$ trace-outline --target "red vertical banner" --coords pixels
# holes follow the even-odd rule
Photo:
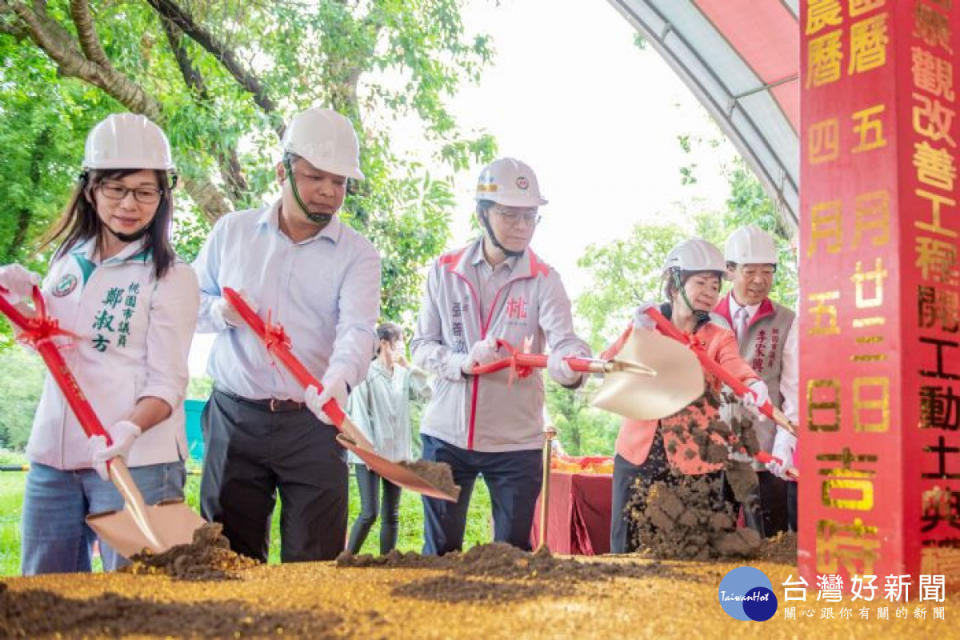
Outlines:
[[[960,576],[960,567],[951,565],[960,535],[956,490],[960,490],[960,341],[958,309],[958,237],[953,78],[958,11],[953,0],[806,0],[801,2],[801,214],[800,275],[801,397],[799,558],[801,573],[811,585],[819,574],[878,576],[930,573]]]
[[[901,314],[904,330],[903,441],[901,445],[908,463],[904,471],[905,553],[910,568],[918,565],[921,573],[941,573],[956,581],[960,578],[960,518],[957,510],[960,493],[960,338],[960,268],[958,261],[960,226],[957,205],[957,141],[960,136],[955,121],[957,104],[953,81],[956,69],[960,5],[955,8],[953,0],[914,0],[902,9],[905,30],[898,54],[897,128],[901,132],[898,153],[901,214],[899,224],[902,240],[900,250],[905,306]]]

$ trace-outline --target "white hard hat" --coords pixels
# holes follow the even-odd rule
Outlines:
[[[728,239],[725,246],[725,255],[726,261],[738,264],[778,264],[778,252],[773,237],[769,234],[755,225],[748,225],[738,228]]]
[[[295,115],[285,130],[281,145],[283,150],[301,157],[317,169],[341,176],[361,180],[365,177],[359,166],[359,143],[354,129],[349,119],[330,109],[319,107],[313,107]]]
[[[542,198],[536,176],[531,167],[524,162],[511,158],[499,158],[488,165],[483,169],[478,179],[475,200],[489,200],[505,206],[534,207],[547,204],[547,200]]]
[[[112,114],[93,127],[86,139],[83,165],[84,169],[153,169],[167,171],[174,169],[169,142],[162,130],[145,116],[131,113]]]
[[[675,246],[667,255],[663,269],[665,273],[675,269],[692,272],[707,271],[715,271],[725,275],[726,271],[726,266],[724,258],[719,249],[708,241],[698,238],[691,238]]]

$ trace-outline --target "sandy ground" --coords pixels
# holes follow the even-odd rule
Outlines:
[[[35,625],[26,635],[96,636],[155,637],[169,636],[391,638],[787,638],[960,638],[960,597],[949,594],[946,603],[919,602],[913,589],[904,620],[896,615],[898,604],[882,601],[869,604],[869,621],[861,618],[862,601],[837,603],[817,602],[815,588],[809,590],[807,602],[783,602],[783,583],[794,569],[785,564],[749,563],[767,573],[781,602],[776,615],[766,623],[744,622],[727,617],[718,603],[717,588],[726,571],[745,563],[656,562],[635,558],[608,558],[588,561],[624,565],[631,577],[545,578],[535,575],[518,578],[471,575],[469,571],[397,568],[343,568],[330,563],[308,563],[280,566],[261,566],[241,571],[239,580],[215,582],[184,582],[157,575],[61,575],[6,579],[5,605],[0,611],[0,635],[16,633],[17,619]],[[888,606],[889,620],[877,620],[877,606]],[[943,607],[945,620],[934,620],[934,607]],[[52,594],[24,596],[30,590],[46,590]],[[915,618],[919,609],[925,610],[925,619]],[[786,617],[794,606],[797,620]],[[834,619],[821,619],[830,608]],[[29,612],[31,605],[44,610]]]

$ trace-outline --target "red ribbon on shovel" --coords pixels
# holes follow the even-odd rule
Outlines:
[[[6,299],[5,295],[0,295],[0,310],[20,331],[17,340],[34,348],[44,361],[68,403],[88,437],[99,435],[105,438],[108,446],[112,444],[111,439],[74,378],[53,339],[59,336],[77,338],[77,336],[60,328],[57,320],[47,315],[44,300],[39,288],[34,285],[32,294],[36,315],[32,317],[26,316]],[[0,286],[0,294],[9,294],[8,290]]]
[[[124,500],[124,508],[117,511],[87,516],[86,521],[98,535],[124,557],[129,557],[147,548],[157,554],[175,545],[189,543],[195,530],[204,524],[204,520],[180,500],[172,500],[153,505],[146,505],[122,458],[114,457],[106,462],[110,479]],[[28,318],[6,299],[4,295],[0,295],[0,310],[21,332],[17,340],[33,347],[40,355],[88,438],[102,436],[109,447],[113,442],[68,367],[54,340],[57,336],[78,337],[60,328],[57,320],[47,315],[45,302],[39,288],[34,286],[32,296],[36,315]],[[10,293],[7,289],[0,287],[0,294]]]
[[[365,462],[369,468],[398,485],[429,496],[455,502],[459,494],[459,486],[454,494],[441,490],[430,481],[397,462],[380,456],[369,442],[344,412],[335,399],[331,398],[321,407],[340,432],[337,438],[341,445],[353,452]],[[222,295],[260,339],[270,355],[283,364],[303,387],[315,386],[321,392],[324,386],[314,377],[291,351],[291,340],[280,325],[271,324],[269,312],[265,323],[236,290],[224,286]]]
[[[753,392],[739,379],[710,357],[702,343],[693,336],[683,332],[674,325],[655,308],[651,307],[645,311],[654,321],[660,332],[686,345],[696,356],[705,370],[709,371],[727,385],[741,398]],[[768,399],[758,410],[793,435],[797,436],[796,428]],[[760,451],[753,457],[758,461],[765,464],[771,462],[782,463],[781,459],[771,456],[768,452]],[[794,468],[787,471],[791,477],[798,478],[800,473]]]
[[[289,337],[281,326],[270,322],[270,315],[266,322],[259,317],[236,290],[229,287],[223,287],[223,296],[237,311],[245,322],[263,342],[269,354],[281,363],[296,379],[303,388],[314,386],[322,392],[322,384],[306,368],[290,350],[291,342]],[[337,427],[342,429],[342,425],[346,416],[335,399],[331,398],[323,407],[324,412],[332,419]]]

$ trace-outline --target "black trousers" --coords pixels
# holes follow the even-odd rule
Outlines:
[[[769,471],[757,471],[759,483],[754,492],[757,499],[753,509],[744,508],[744,513],[747,524],[763,537],[771,537],[782,531],[788,531],[791,527],[791,508],[788,487],[796,483],[783,480]],[[796,531],[796,494],[794,493],[793,499],[792,530]]]
[[[273,411],[265,404],[240,398],[215,389],[202,415],[205,455],[201,489],[201,505],[204,518],[221,523],[234,551],[265,562],[268,555],[271,518],[278,493],[281,503],[281,561],[290,562],[334,559],[344,548],[347,522],[348,476],[345,450],[335,442],[336,428],[320,421],[306,408]]]
[[[399,512],[401,488],[372,471],[365,464],[354,464],[361,505],[361,510],[351,529],[347,548],[351,553],[358,554],[379,513],[381,517],[380,542],[380,555],[385,554],[394,549],[398,538]],[[382,504],[380,499],[382,485]]]
[[[611,524],[610,553],[629,553],[637,550],[637,535],[633,520],[626,514],[626,507],[636,492],[635,483],[639,477],[644,488],[649,489],[655,482],[670,482],[669,469],[661,431],[658,427],[647,459],[640,465],[634,465],[619,455],[615,455],[612,485]]]

